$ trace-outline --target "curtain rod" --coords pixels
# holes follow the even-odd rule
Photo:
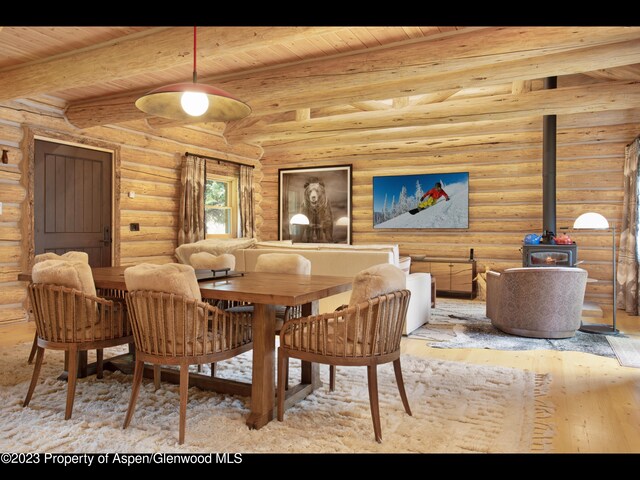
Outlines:
[[[240,162],[236,162],[234,161],[221,159],[209,156],[198,154],[193,153],[185,152],[185,156],[195,156],[215,161],[227,163],[254,168],[256,167],[254,165],[246,164]]]

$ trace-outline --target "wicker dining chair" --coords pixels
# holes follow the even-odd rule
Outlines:
[[[189,382],[189,366],[226,360],[253,348],[252,339],[251,315],[245,312],[235,313],[225,311],[202,301],[194,270],[191,266],[179,264],[160,265],[142,264],[125,270],[125,280],[128,291],[126,298],[136,349],[136,359],[131,396],[123,428],[127,428],[132,419],[143,375],[145,361],[155,366],[164,365],[180,365],[180,410],[179,443],[184,443]]]
[[[36,264],[48,260],[59,260],[80,261],[89,264],[88,254],[86,252],[70,251],[60,255],[52,252],[48,252],[36,255],[34,256],[34,264]],[[37,333],[35,333],[34,338],[28,360],[27,364],[32,364],[37,351]]]
[[[122,304],[96,296],[90,266],[82,262],[71,262],[59,260],[48,260],[35,265],[32,271],[32,282],[27,289],[36,324],[37,345],[34,369],[30,385],[22,407],[28,406],[36,386],[43,361],[45,348],[68,351],[68,381],[65,419],[69,419],[72,414],[78,369],[78,358],[79,352],[97,348],[100,353],[105,348],[130,343],[132,339],[131,332]],[[102,379],[102,359],[99,355],[97,365],[97,377]]]
[[[375,438],[378,443],[382,441],[378,396],[377,365],[393,362],[395,377],[403,405],[407,414],[412,415],[403,382],[400,358],[400,344],[411,293],[405,289],[388,291],[404,281],[398,274],[405,275],[395,266],[386,264],[376,266],[359,273],[355,278],[350,307],[330,313],[287,320],[280,331],[280,345],[278,349],[278,377],[277,386],[278,408],[278,420],[282,422],[284,414],[285,386],[289,358],[297,358],[305,361],[331,365],[332,372],[331,391],[334,387],[335,366],[366,366],[368,371],[368,390]]]

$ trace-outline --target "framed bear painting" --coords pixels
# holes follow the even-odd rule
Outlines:
[[[279,169],[279,217],[279,240],[290,240],[296,243],[328,243],[351,244],[351,199],[352,181],[351,164],[325,167]]]

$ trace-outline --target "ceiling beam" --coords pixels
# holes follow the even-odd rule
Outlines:
[[[62,90],[92,85],[182,66],[186,67],[183,81],[190,80],[193,60],[193,27],[175,27],[171,28],[155,28],[89,47],[36,61],[0,69],[0,101],[28,97],[43,93],[52,93]],[[334,31],[338,27],[284,27],[280,28],[262,27],[203,27],[198,29],[198,57],[202,58],[218,55],[229,55],[264,45],[292,42],[313,35]]]
[[[255,142],[280,142],[284,143],[328,134],[339,135],[376,129],[400,127],[409,127],[472,122],[476,121],[513,119],[531,116],[558,115],[636,108],[640,107],[640,82],[607,82],[602,84],[547,90],[540,90],[517,95],[510,94],[454,100],[433,104],[407,107],[399,111],[392,110],[373,112],[363,112],[313,119],[303,122],[287,122],[269,125],[262,125],[259,130],[247,134],[246,130],[230,136],[235,141],[241,140]]]
[[[396,109],[401,109],[409,105],[409,97],[403,96],[405,97],[397,97],[392,99],[392,107]]]
[[[365,156],[370,158],[393,155],[395,159],[409,156],[441,154],[456,151],[480,150],[493,152],[504,149],[522,149],[540,146],[542,139],[541,128],[537,130],[528,130],[517,132],[464,135],[381,142],[369,142],[358,144],[335,144],[328,146],[305,146],[298,148],[291,148],[287,145],[282,148],[270,148],[267,152],[268,158],[275,158],[282,163],[293,163],[307,160],[323,160],[352,159],[357,156]],[[612,142],[619,143],[626,142],[637,133],[640,123],[597,127],[584,127],[558,130],[558,144],[605,143]]]
[[[311,119],[311,117],[310,108],[302,108],[304,109],[300,109],[296,110],[295,115],[295,121],[306,121]]]
[[[444,101],[453,95],[461,91],[460,89],[449,89],[445,90],[431,93],[421,95],[420,97],[410,100],[409,105],[422,105],[434,103],[438,103]]]
[[[539,27],[474,29],[433,39],[428,38],[390,46],[229,76],[201,80],[207,83],[211,82],[251,104],[254,114],[261,115],[305,108],[312,108],[435,92],[442,90],[491,85],[547,76],[576,73],[640,62],[640,28],[602,27],[595,28]],[[135,108],[134,102],[142,92],[133,92],[128,95],[95,99],[71,105],[66,112],[69,121],[80,128],[140,118],[143,114]]]
[[[514,81],[512,84],[512,93],[515,95],[530,92],[532,89],[532,84],[531,80],[517,80],[519,81]]]
[[[542,120],[540,116],[532,116],[513,119],[499,120],[482,120],[459,123],[443,123],[425,126],[384,128],[340,133],[339,138],[339,145],[384,143],[402,141],[433,139],[439,139],[444,143],[446,139],[453,136],[486,135],[530,131],[542,132]],[[628,124],[629,123],[640,124],[640,108],[599,112],[597,116],[590,112],[557,116],[558,128],[596,127]],[[261,145],[268,148],[269,153],[278,149],[304,149],[325,146],[336,146],[336,135],[332,131],[322,134],[311,135],[296,139],[262,141]]]
[[[588,72],[587,75],[599,80],[603,79],[616,80],[640,80],[640,64],[630,65],[609,69],[605,69]]]
[[[387,110],[392,108],[391,105],[381,101],[372,100],[370,101],[366,101],[354,102],[350,105],[362,111],[374,111]]]

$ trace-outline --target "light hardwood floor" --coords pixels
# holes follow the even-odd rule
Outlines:
[[[403,353],[424,357],[525,369],[544,374],[551,374],[552,381],[548,398],[555,406],[555,412],[551,420],[555,430],[552,447],[552,452],[573,453],[640,453],[640,368],[620,367],[618,360],[576,352],[535,351],[504,351],[477,349],[435,349],[427,347],[424,340],[404,338],[402,342]],[[0,327],[0,347],[32,341],[35,325],[31,322]],[[628,316],[621,310],[618,314],[618,327],[626,334],[640,339],[640,317]]]

